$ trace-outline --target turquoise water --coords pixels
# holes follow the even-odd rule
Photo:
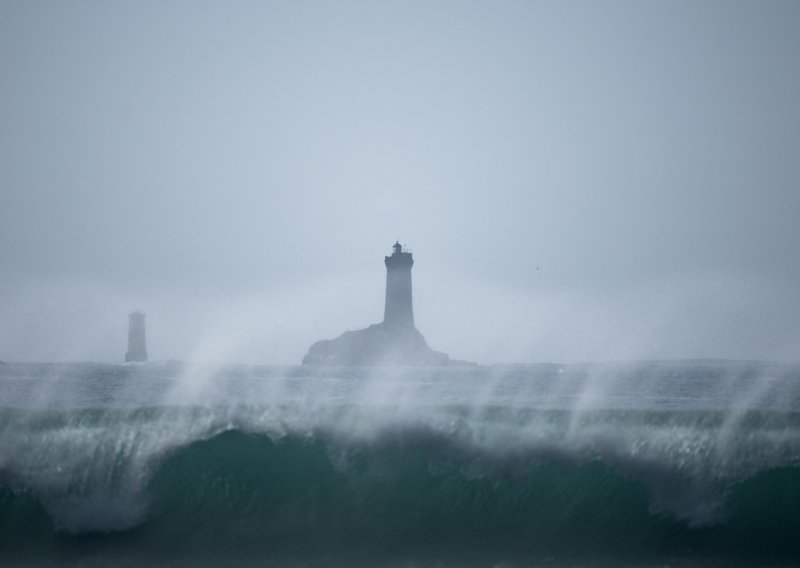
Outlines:
[[[0,367],[0,558],[2,565],[323,566],[659,566],[796,565],[800,560],[800,367],[788,365],[713,361],[559,366],[384,370],[194,365],[11,364]]]

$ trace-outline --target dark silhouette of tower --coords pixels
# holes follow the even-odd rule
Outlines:
[[[125,362],[147,362],[145,327],[145,313],[138,311],[129,313],[128,350],[125,356]]]
[[[413,264],[413,258],[411,252],[404,251],[401,243],[397,242],[393,245],[393,255],[384,257],[387,271],[384,324],[396,324],[414,327],[412,299],[412,288],[411,271]]]
[[[446,354],[431,349],[420,332],[415,328],[413,315],[411,270],[413,265],[413,255],[398,242],[393,245],[393,255],[384,257],[387,272],[384,322],[361,329],[346,331],[336,338],[314,342],[301,362],[305,365],[316,366],[356,367],[361,366],[431,366],[474,365],[466,362],[451,360]]]

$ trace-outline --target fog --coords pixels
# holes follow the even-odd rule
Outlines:
[[[149,358],[297,364],[312,342],[381,321],[385,273],[383,257],[397,238],[413,250],[415,322],[431,346],[455,358],[483,362],[560,361],[565,362],[665,358],[800,359],[800,229],[796,220],[800,211],[800,6],[795,2],[135,2],[0,2],[0,359],[8,361],[121,361],[126,349],[127,313],[136,308],[146,311]]]

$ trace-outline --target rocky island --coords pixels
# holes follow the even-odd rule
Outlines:
[[[397,242],[393,247],[393,255],[384,257],[387,273],[384,321],[359,330],[347,331],[335,339],[318,341],[311,346],[302,363],[311,366],[431,366],[464,365],[469,363],[451,360],[447,354],[432,350],[414,324],[412,297],[411,269],[413,265],[413,254]]]

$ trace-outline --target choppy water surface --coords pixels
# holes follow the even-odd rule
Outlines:
[[[790,365],[723,362],[656,362],[636,364],[385,370],[155,364],[137,366],[82,364],[10,364],[0,367],[0,560],[5,565],[59,565],[482,566],[655,566],[796,565],[800,560],[800,367]]]

